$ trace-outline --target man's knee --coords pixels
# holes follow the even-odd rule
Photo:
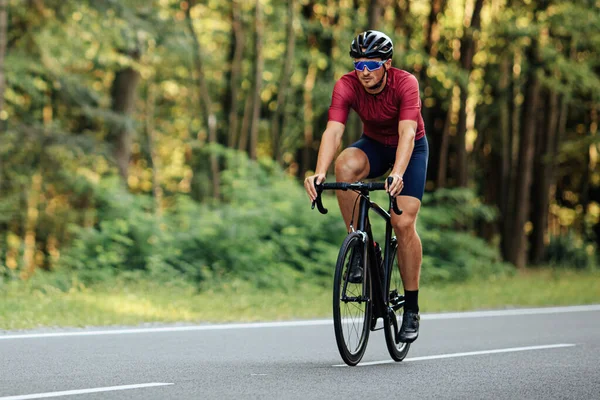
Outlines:
[[[416,223],[417,217],[420,207],[420,202],[418,199],[407,196],[399,196],[397,199],[398,205],[403,211],[402,215],[398,216],[392,213],[392,225],[397,235],[407,237],[416,231]]]
[[[396,233],[402,237],[408,234],[416,231],[416,214],[412,215],[408,213],[404,212],[401,216],[399,216],[393,220],[392,224],[394,229]]]
[[[335,170],[336,178],[341,181],[364,179],[369,174],[369,164],[367,156],[362,150],[355,148],[349,148],[344,150],[337,159],[335,165]]]

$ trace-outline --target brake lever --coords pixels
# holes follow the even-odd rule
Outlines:
[[[396,215],[400,215],[404,212],[399,208],[398,208],[396,200],[395,202],[395,197],[389,195],[390,203],[390,209],[393,209],[394,213],[398,214]],[[388,177],[387,180],[388,190],[393,181],[393,177]]]
[[[317,183],[317,178],[315,178],[314,183],[315,188],[317,191],[317,196],[315,200],[312,203],[311,209],[315,209],[315,203],[318,209],[321,214],[327,214],[328,210],[323,206],[322,201],[321,194],[323,190],[321,185]]]

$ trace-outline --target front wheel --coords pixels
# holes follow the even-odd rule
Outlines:
[[[402,280],[398,266],[397,257],[397,242],[394,240],[390,254],[392,255],[391,267],[389,271],[389,278],[387,282],[388,289],[387,292],[386,305],[388,308],[388,315],[384,319],[384,328],[386,344],[390,355],[393,360],[398,362],[403,360],[406,356],[411,345],[407,343],[397,342],[397,338],[399,334],[399,330],[401,323],[398,318],[404,306],[404,297],[400,294],[403,290]]]
[[[370,324],[372,308],[371,303],[371,288],[366,259],[366,247],[362,240],[362,236],[355,231],[347,236],[342,245],[336,265],[333,293],[333,309],[335,337],[340,354],[345,363],[354,367],[363,357],[367,344],[370,331]],[[355,257],[360,257],[363,270],[362,279],[357,283],[353,283],[348,280],[351,263]]]

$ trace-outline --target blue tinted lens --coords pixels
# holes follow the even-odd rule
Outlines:
[[[374,71],[379,69],[386,62],[384,61],[357,61],[359,62],[354,62],[354,66],[356,70],[361,71],[363,71],[365,67],[370,71]]]

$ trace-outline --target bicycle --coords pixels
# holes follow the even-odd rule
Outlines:
[[[350,225],[350,232],[343,242],[337,259],[334,279],[333,302],[334,326],[336,341],[341,357],[348,366],[355,366],[360,362],[366,349],[370,332],[377,330],[384,329],[386,344],[391,358],[398,362],[403,360],[407,354],[411,344],[399,342],[399,325],[397,313],[404,305],[404,297],[401,293],[401,277],[396,263],[397,239],[392,234],[391,209],[398,215],[402,214],[393,197],[389,196],[390,204],[388,212],[370,200],[369,193],[376,190],[385,190],[385,183],[347,183],[343,182],[316,184],[317,197],[312,204],[312,209],[316,206],[323,215],[329,211],[323,207],[321,193],[325,190],[352,190],[358,193],[360,198],[357,229]],[[368,213],[372,209],[385,220],[386,226],[384,255],[382,260],[380,245],[374,242]],[[350,268],[355,253],[362,257],[362,280],[358,283],[351,283]],[[378,318],[383,318],[383,328],[375,328]],[[391,176],[387,184],[391,184]]]

